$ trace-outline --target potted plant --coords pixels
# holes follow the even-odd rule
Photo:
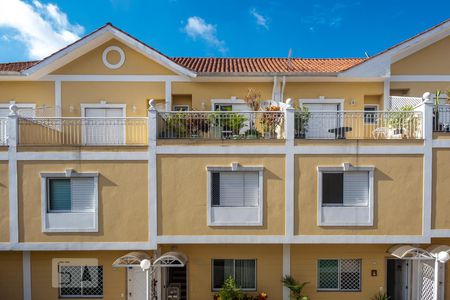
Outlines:
[[[415,116],[413,112],[415,108],[411,105],[407,105],[400,108],[400,111],[390,113],[389,118],[388,116],[387,122],[391,137],[406,138],[412,136],[416,132],[418,124],[417,120],[417,116]]]
[[[225,280],[224,284],[218,294],[220,300],[237,300],[241,299],[243,295],[241,290],[237,285],[235,279],[231,276],[230,276]]]
[[[247,94],[244,98],[245,101],[252,111],[259,111],[261,107],[261,92],[256,90],[252,88],[250,88],[247,93]]]
[[[380,291],[377,293],[373,296],[372,296],[371,300],[388,300],[392,297],[390,297],[385,293],[386,292]]]
[[[209,120],[204,114],[200,113],[194,113],[196,112],[192,113],[186,114],[186,128],[187,132],[189,132],[192,138],[198,138],[202,133],[206,133],[209,131],[210,123],[209,125]]]
[[[246,120],[245,116],[241,114],[232,112],[223,112],[217,111],[210,115],[209,122],[211,126],[215,133],[213,134],[217,137],[224,138],[222,137],[229,138],[233,137],[235,138],[239,137],[240,131],[243,127]]]
[[[303,139],[306,137],[306,133],[308,130],[308,124],[310,116],[310,114],[308,108],[304,106],[301,106],[299,110],[295,112],[295,118],[294,116],[295,126],[295,138],[299,138]]]
[[[245,138],[250,139],[256,139],[260,138],[261,134],[258,130],[253,128],[254,129],[248,129],[244,134]]]
[[[186,125],[186,120],[184,114],[180,113],[175,113],[169,115],[163,119],[163,130],[161,134],[162,137],[167,138],[171,138],[186,137],[187,130]]]
[[[291,297],[295,299],[296,300],[309,300],[308,296],[303,295],[302,292],[305,285],[309,284],[309,282],[298,283],[293,277],[289,275],[285,275],[282,280],[283,285],[286,287],[290,290]]]
[[[281,109],[279,106],[275,106],[271,105],[273,106],[268,106],[265,110],[265,112],[263,112],[259,121],[262,127],[263,127],[264,137],[267,138],[272,138],[277,132],[282,121],[283,117],[283,112],[282,114]]]

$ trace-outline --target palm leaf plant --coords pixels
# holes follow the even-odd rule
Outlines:
[[[283,285],[290,290],[290,294],[292,299],[299,300],[309,300],[308,296],[303,295],[303,289],[309,282],[298,283],[293,277],[289,275],[285,275],[282,280]]]

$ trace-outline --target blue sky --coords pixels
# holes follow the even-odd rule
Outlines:
[[[294,57],[363,57],[365,52],[372,55],[443,21],[450,17],[450,1],[400,1],[396,0],[350,1],[345,0],[323,1],[227,0],[92,0],[0,0],[0,61],[17,61],[41,58],[101,26],[106,22],[110,22],[170,56],[269,57],[286,57],[291,47]]]

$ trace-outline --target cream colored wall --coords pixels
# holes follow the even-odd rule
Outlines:
[[[332,99],[344,99],[344,110],[363,110],[364,102],[364,97],[367,95],[379,95],[383,94],[383,83],[339,83],[321,82],[293,83],[289,82],[286,85],[284,96],[285,99],[292,98],[297,106],[298,104],[298,99],[315,99],[321,96]],[[355,105],[351,105],[352,100],[356,101]]]
[[[420,235],[422,231],[422,183],[423,173],[422,169],[423,161],[422,156],[418,155],[335,155],[303,155],[295,157],[295,210],[296,214],[295,223],[295,234],[312,235]],[[374,179],[374,227],[318,227],[317,222],[317,166],[341,166],[343,162],[348,162],[355,166],[375,166]]]
[[[8,161],[0,161],[0,208],[1,206],[0,213],[0,242],[9,242],[9,199],[8,176],[9,176],[8,169]]]
[[[54,83],[45,81],[33,82],[27,81],[23,82],[3,81],[5,82],[0,81],[0,104],[9,104],[10,100],[14,100],[18,103],[29,103],[36,104],[36,106],[40,106],[45,105],[49,107],[55,107],[54,96]]]
[[[164,99],[166,95],[164,91],[165,87],[164,83],[158,82],[62,82],[62,110],[63,116],[72,117],[80,117],[81,113],[80,104],[92,103],[99,104],[103,99],[108,104],[127,104],[126,117],[147,117],[148,99]],[[74,111],[70,112],[70,105],[73,105]],[[136,105],[136,112],[132,111],[133,105]]]
[[[58,288],[52,288],[52,259],[57,258],[87,258],[98,259],[98,264],[103,266],[103,291],[104,295],[102,299],[107,300],[126,299],[127,285],[126,268],[113,268],[112,265],[115,259],[127,253],[119,251],[81,251],[77,252],[31,252],[31,276],[32,300],[44,300],[59,299],[59,293]]]
[[[132,161],[69,161],[65,162],[49,161],[19,161],[18,166],[19,212],[19,237],[21,242],[95,242],[148,241],[148,182],[147,178],[148,168],[146,162]],[[95,233],[43,233],[41,229],[41,181],[40,172],[63,172],[68,168],[72,168],[78,172],[99,172],[99,231]]]
[[[261,92],[261,99],[271,99],[272,97],[273,82],[266,83],[248,82],[234,82],[230,83],[226,82],[174,82],[172,85],[172,94],[185,94],[192,95],[192,108],[196,110],[203,110],[202,103],[205,103],[205,110],[211,110],[211,99],[229,99],[234,96],[238,99],[244,99],[248,92],[248,88],[253,88]]]
[[[22,261],[22,253],[18,252],[8,251],[9,252],[2,251],[0,254],[0,264],[1,268],[0,275],[0,298],[7,300],[23,300]]]
[[[450,149],[433,149],[433,170],[432,203],[432,229],[450,229],[450,217],[449,213],[450,201],[449,197],[450,191],[450,178],[449,174],[450,164]]]
[[[419,51],[414,53],[391,65],[391,74],[394,75],[450,75],[450,61],[448,58],[448,54],[450,51],[450,36],[443,39]]]
[[[160,235],[280,235],[284,234],[285,184],[285,167],[284,157],[279,155],[220,155],[158,155],[157,159],[158,177],[158,231]],[[243,166],[264,166],[264,225],[255,227],[207,227],[207,166],[230,166],[234,161]]]
[[[172,75],[176,75],[175,73],[167,68],[134,50],[117,40],[113,39],[96,48],[76,59],[70,63],[53,72],[52,74],[77,75],[87,74],[100,75]],[[125,61],[122,67],[115,69],[109,69],[103,64],[102,55],[104,50],[110,46],[118,46],[125,52]],[[115,52],[111,52],[107,57],[109,62],[114,64],[119,62],[119,55]]]
[[[409,89],[407,96],[416,97],[422,97],[425,92],[429,92],[434,93],[438,89],[442,91],[446,91],[450,90],[450,82],[391,82],[391,89]]]
[[[188,258],[188,275],[189,281],[188,283],[189,299],[200,300],[211,300],[216,292],[212,292],[211,285],[212,259],[257,259],[257,292],[267,292],[269,299],[282,299],[282,285],[280,281],[282,277],[282,245],[221,245],[182,245],[176,246],[176,250],[185,254]],[[163,252],[174,250],[172,246],[163,246]]]
[[[315,300],[343,299],[350,300],[371,299],[373,295],[377,293],[382,286],[386,292],[386,282],[385,282],[387,250],[390,245],[329,245],[324,244],[320,245],[291,245],[291,275],[300,282],[310,282],[304,289],[304,294]],[[362,259],[361,288],[361,292],[321,292],[317,291],[317,259]],[[371,277],[371,270],[376,269],[379,274],[375,277]]]

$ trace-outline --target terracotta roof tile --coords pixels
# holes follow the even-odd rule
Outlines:
[[[366,60],[362,58],[336,58],[316,59],[294,58],[290,61],[286,58],[201,58],[181,57],[171,58],[175,62],[193,71],[200,73],[310,73],[333,73],[345,70]]]
[[[18,62],[4,63],[0,63],[0,72],[19,72],[27,69],[38,63],[40,61],[26,61],[24,62]]]

